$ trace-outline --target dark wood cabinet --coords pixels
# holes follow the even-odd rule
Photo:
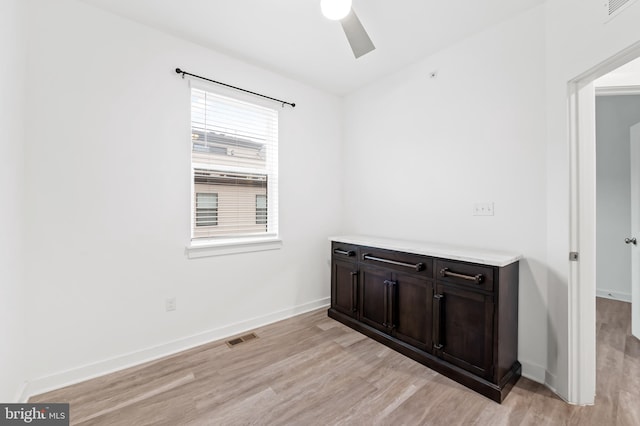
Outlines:
[[[423,277],[393,272],[380,268],[363,265],[359,271],[360,302],[359,313],[359,320],[363,323],[422,350],[431,352],[431,301],[433,293],[433,287],[432,282]]]
[[[434,319],[434,352],[440,358],[488,380],[492,380],[493,349],[492,345],[494,333],[493,325],[494,305],[492,296],[475,291],[459,288],[446,284],[437,284],[434,300],[436,315]]]
[[[426,352],[431,352],[432,340],[432,309],[433,287],[432,281],[405,274],[397,274],[394,278],[393,295],[395,306],[393,314],[393,336],[399,340]]]
[[[359,311],[359,320],[365,324],[383,332],[388,332],[388,320],[392,313],[390,304],[388,283],[391,279],[391,273],[382,269],[367,266],[363,266],[359,271],[360,302]]]
[[[331,275],[331,307],[342,314],[357,317],[358,295],[358,267],[356,259],[356,251],[354,247],[348,245],[334,244],[331,265],[332,270]]]
[[[332,241],[331,307],[328,312],[329,316],[398,351],[498,402],[502,402],[522,372],[517,353],[518,260],[499,266],[455,260],[370,246]]]

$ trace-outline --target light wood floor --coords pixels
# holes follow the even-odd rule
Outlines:
[[[214,342],[165,359],[126,370],[32,398],[29,402],[70,402],[71,424],[100,425],[347,425],[640,425],[640,341],[630,336],[630,304],[598,298],[597,304],[598,360],[598,394],[595,407],[579,407],[568,405],[543,386],[522,377],[502,405],[487,399],[327,317],[323,309],[255,330],[259,337],[231,348],[223,342]]]

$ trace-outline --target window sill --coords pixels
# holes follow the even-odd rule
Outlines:
[[[276,237],[269,238],[236,239],[232,239],[221,241],[214,241],[192,242],[186,248],[185,253],[189,259],[194,259],[208,257],[254,252],[282,249],[282,240]]]

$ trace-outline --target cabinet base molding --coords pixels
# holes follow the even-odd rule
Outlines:
[[[502,379],[501,383],[497,385],[432,355],[416,348],[342,313],[330,308],[328,312],[328,316],[404,355],[449,378],[473,390],[494,401],[501,403],[521,376],[522,367],[520,363],[516,361]]]

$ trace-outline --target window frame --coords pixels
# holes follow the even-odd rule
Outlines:
[[[279,112],[270,103],[227,89],[211,85],[190,79],[187,93],[188,119],[187,123],[188,141],[188,153],[190,173],[190,196],[191,200],[190,209],[191,223],[189,233],[189,240],[185,250],[186,256],[190,259],[215,256],[282,249],[283,242],[279,235],[278,220],[279,216],[278,183],[279,168],[277,150],[274,159],[275,163],[273,167],[275,174],[275,179],[268,172],[267,205],[267,232],[258,234],[238,236],[218,236],[214,238],[193,238],[193,231],[195,227],[195,206],[196,198],[194,174],[195,169],[204,165],[193,161],[192,152],[193,152],[191,115],[192,101],[192,89],[202,90],[217,95],[267,108]],[[265,170],[261,169],[239,168],[231,166],[225,166],[221,169],[232,172],[264,174]],[[278,128],[280,127],[280,114],[276,117]],[[276,150],[280,149],[278,139],[275,145]],[[203,166],[210,170],[215,170],[208,165]]]

